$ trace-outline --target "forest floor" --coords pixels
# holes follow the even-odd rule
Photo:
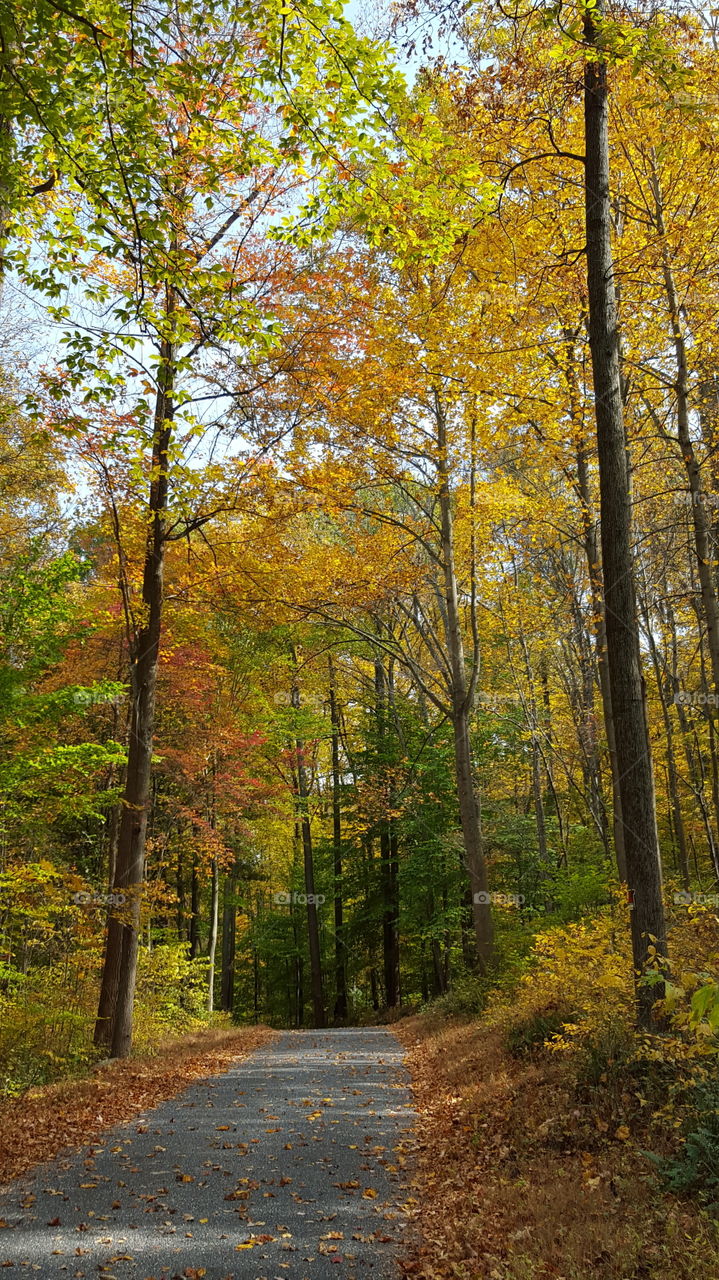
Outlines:
[[[231,1043],[216,1047],[215,1074],[196,1081],[182,1092],[146,1078],[141,1091],[126,1090],[126,1106],[135,1119],[90,1140],[87,1132],[81,1148],[39,1166],[0,1194],[0,1266],[50,1277],[161,1280],[270,1280],[287,1275],[292,1280],[353,1280],[397,1276],[397,1256],[406,1247],[415,1205],[406,1188],[406,1153],[413,1121],[408,1078],[399,1041],[385,1028],[350,1028],[316,1032],[246,1032],[234,1049],[234,1057],[265,1041],[253,1054],[229,1065],[220,1057],[233,1052]],[[113,1103],[96,1116],[99,1094],[87,1103],[90,1126],[106,1121],[116,1106],[114,1079],[133,1080],[138,1065],[130,1062],[109,1067]],[[176,1067],[200,1074],[199,1053]],[[41,1123],[46,1090],[29,1125]],[[81,1116],[77,1112],[72,1143],[81,1139]],[[65,1086],[70,1098],[80,1086]]]
[[[562,1056],[545,1051],[518,1058],[509,1053],[500,1034],[477,1022],[451,1023],[428,1014],[401,1021],[394,1027],[407,1052],[419,1122],[414,1191],[420,1205],[416,1250],[403,1265],[405,1275],[421,1280],[719,1280],[719,1240],[716,1221],[693,1203],[661,1191],[642,1144],[652,1142],[640,1107],[630,1117],[621,1114],[622,1094],[605,1090],[588,1097],[577,1086],[576,1073]]]

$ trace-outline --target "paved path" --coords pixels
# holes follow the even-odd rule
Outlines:
[[[0,1275],[11,1277],[39,1273],[42,1279],[58,1278],[184,1280],[355,1280],[397,1277],[396,1259],[407,1231],[411,1204],[396,1148],[408,1138],[412,1123],[408,1079],[397,1039],[383,1028],[288,1032],[224,1074],[207,1079],[127,1125],[113,1129],[91,1147],[44,1165],[0,1196]]]

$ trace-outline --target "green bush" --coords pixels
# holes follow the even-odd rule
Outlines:
[[[64,964],[31,970],[6,986],[5,992],[0,995],[0,1095],[17,1096],[30,1087],[44,1085],[66,1076],[83,1072],[98,1056],[92,1043],[97,983],[96,974],[74,971],[70,982]]]
[[[680,1195],[691,1195],[706,1203],[718,1204],[719,1198],[719,1078],[692,1086],[687,1092],[683,1101],[686,1113],[682,1128],[682,1145],[672,1157],[659,1157],[651,1153],[646,1153],[658,1167],[661,1183],[665,1189]]]
[[[550,1039],[561,1032],[564,1024],[571,1020],[572,1014],[568,1006],[550,1006],[511,1026],[507,1036],[508,1050],[515,1056],[521,1056],[539,1049]]]
[[[441,1017],[471,1019],[477,1017],[483,1010],[489,985],[488,979],[466,972],[456,978],[448,992],[431,1003],[431,1011]]]
[[[139,1051],[147,1051],[156,1045],[163,1037],[191,1030],[208,1021],[207,1004],[208,962],[206,958],[189,959],[186,943],[171,945],[157,945],[150,951],[142,949],[139,957],[134,1026],[134,1044]]]
[[[631,1069],[636,1049],[636,1039],[632,1025],[612,1016],[598,1021],[592,1029],[591,1034],[584,1042],[578,1055],[577,1076],[579,1086],[597,1087],[616,1084],[622,1085]]]

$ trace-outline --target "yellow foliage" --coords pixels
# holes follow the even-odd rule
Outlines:
[[[553,928],[537,936],[528,960],[528,967],[508,1001],[506,991],[499,991],[490,1001],[488,1016],[491,1025],[508,1030],[547,1011],[566,1012],[560,1031],[549,1038],[548,1046],[558,1051],[571,1050],[593,1039],[600,1030],[615,1024],[629,1031],[633,1018],[632,964],[627,921],[621,918],[619,905],[615,905],[596,918]]]

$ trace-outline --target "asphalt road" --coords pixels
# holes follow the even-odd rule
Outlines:
[[[195,1280],[355,1280],[398,1277],[398,1262],[413,1210],[401,1148],[409,1139],[413,1120],[407,1077],[398,1040],[384,1028],[287,1032],[223,1075],[209,1078],[130,1123],[108,1131],[100,1142],[42,1166],[0,1195],[0,1269],[2,1275],[110,1279]]]

